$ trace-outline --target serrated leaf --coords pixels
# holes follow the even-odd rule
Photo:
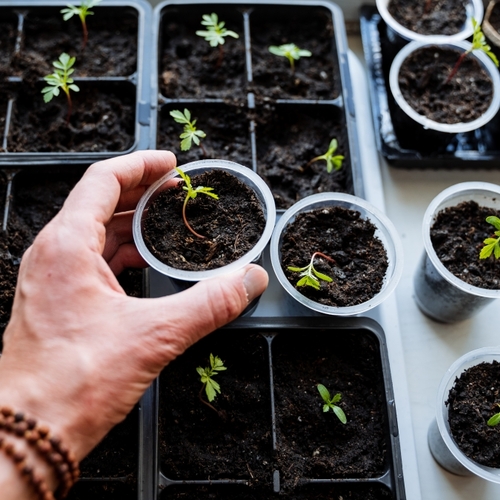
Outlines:
[[[346,416],[344,412],[341,408],[337,406],[333,406],[333,410],[335,414],[338,418],[343,424],[346,424],[347,420]]]
[[[493,252],[494,246],[494,245],[489,244],[491,245],[486,245],[481,249],[479,258],[481,259],[485,259],[489,257],[490,257]]]
[[[317,388],[323,400],[327,403],[331,402],[330,401],[330,394],[327,388],[323,385],[318,383]]]
[[[51,101],[54,96],[53,90],[51,90],[44,94],[43,98],[45,103],[47,103]]]
[[[207,396],[208,401],[211,402],[215,399],[216,395],[216,393],[213,387],[208,382],[205,387],[205,391]]]
[[[494,254],[496,259],[500,259],[500,242],[496,242],[498,243],[494,246]]]
[[[328,404],[324,404],[323,407],[323,412],[328,412],[330,410],[330,406]]]
[[[198,136],[202,138],[205,138],[206,137],[206,133],[204,131],[200,130],[196,130],[195,132],[194,130],[194,135]]]
[[[486,222],[492,225],[498,230],[500,230],[500,218],[499,218],[495,216],[489,216],[486,218]]]
[[[199,145],[200,144],[200,140],[196,135],[192,134],[191,137],[195,144],[195,145]]]
[[[342,394],[338,393],[332,398],[331,402],[334,403],[338,403],[341,399],[341,395]]]
[[[314,275],[320,279],[326,282],[332,282],[333,280],[333,279],[326,275],[318,271],[314,268],[312,268]]]
[[[204,369],[201,367],[197,367],[196,369],[197,373],[201,376],[205,373],[205,369]]]
[[[187,151],[191,148],[192,142],[191,137],[184,138],[181,142],[180,146],[182,151]]]

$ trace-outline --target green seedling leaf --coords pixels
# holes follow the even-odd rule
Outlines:
[[[268,47],[269,52],[274,55],[287,58],[290,64],[293,73],[295,70],[295,60],[298,60],[302,57],[311,57],[312,53],[308,50],[303,50],[298,48],[294,43],[291,43],[278,46],[272,46]]]
[[[327,412],[331,409],[340,421],[341,423],[346,424],[347,418],[344,412],[336,403],[340,402],[341,398],[341,394],[339,393],[335,394],[332,398],[327,388],[323,384],[318,384],[317,388],[324,403],[323,408],[323,412]]]
[[[101,3],[102,0],[82,0],[81,4],[78,6],[68,4],[65,8],[60,11],[63,15],[63,20],[67,21],[74,16],[79,16],[82,25],[83,37],[82,48],[85,48],[88,38],[88,32],[87,28],[86,21],[87,16],[95,14],[90,9]]]
[[[487,238],[483,241],[484,245],[480,252],[479,259],[487,259],[493,254],[495,259],[500,259],[500,219],[495,216],[489,216],[486,218],[486,222],[494,226],[495,229],[498,229],[493,233],[499,238]]]
[[[239,38],[239,35],[233,31],[225,29],[225,22],[219,22],[217,14],[213,13],[209,15],[207,14],[202,16],[201,24],[206,26],[207,30],[200,30],[196,31],[196,35],[204,38],[212,47],[216,47],[225,43],[225,37],[229,36],[235,38]]]
[[[193,141],[197,145],[201,145],[200,138],[205,138],[206,134],[201,130],[197,129],[195,125],[197,120],[195,119],[191,121],[191,114],[188,109],[184,109],[184,113],[178,110],[172,110],[169,114],[173,117],[175,122],[184,124],[183,132],[179,136],[181,140],[180,146],[182,151],[186,151],[190,149]]]
[[[338,147],[338,143],[335,138],[330,141],[329,147],[326,153],[322,155],[316,157],[309,161],[307,165],[309,166],[314,162],[322,160],[326,161],[327,172],[330,173],[334,170],[340,170],[343,164],[344,156],[342,155],[334,155]]]
[[[494,427],[500,424],[500,412],[495,414],[487,421],[487,425],[491,427]],[[496,403],[498,404],[496,405],[500,407],[500,404]]]
[[[471,18],[472,24],[474,29],[473,34],[472,47],[469,52],[476,50],[480,50],[487,54],[493,61],[498,68],[499,66],[499,62],[495,54],[491,51],[491,47],[487,44],[484,33],[483,33],[480,25],[475,18]]]
[[[301,279],[296,283],[296,287],[309,286],[317,290],[320,290],[320,280],[327,282],[331,282],[334,280],[325,274],[318,271],[314,268],[314,259],[318,256],[335,263],[334,259],[331,258],[320,252],[315,252],[312,257],[310,263],[306,266],[301,268],[292,266],[288,266],[287,269],[292,272],[298,272]]]
[[[207,398],[210,403],[214,400],[217,395],[221,393],[220,385],[212,378],[219,373],[217,372],[223,371],[227,369],[220,358],[210,353],[209,361],[211,366],[205,368],[199,367],[196,368],[197,373],[200,375],[200,379],[202,383],[202,392],[204,387]]]

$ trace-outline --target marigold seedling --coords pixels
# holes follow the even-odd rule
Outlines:
[[[344,159],[344,155],[334,155],[338,147],[338,143],[335,138],[330,141],[329,147],[326,153],[322,155],[316,157],[309,161],[307,165],[308,166],[315,162],[322,160],[326,161],[327,172],[330,173],[334,170],[340,170]]]
[[[68,4],[66,8],[60,11],[63,15],[64,21],[67,21],[75,15],[79,16],[82,26],[83,34],[82,49],[85,49],[88,39],[88,33],[86,21],[87,16],[95,14],[90,9],[94,7],[99,4],[103,0],[82,0],[82,3],[78,6]]]
[[[499,412],[495,414],[487,421],[487,425],[491,427],[494,427],[500,424],[500,412]],[[500,407],[500,403],[499,405],[498,402],[496,406]]]
[[[484,260],[494,254],[495,259],[500,259],[500,219],[495,216],[489,216],[486,218],[486,222],[487,222],[495,227],[496,231],[493,233],[499,238],[486,238],[484,241],[485,246],[481,250],[479,258]]]
[[[335,394],[332,398],[326,387],[322,384],[318,384],[317,388],[324,402],[323,408],[323,412],[327,412],[331,409],[340,421],[341,423],[346,424],[347,420],[346,416],[344,412],[336,403],[340,402],[341,398],[341,394],[339,393]]]
[[[70,76],[74,71],[73,67],[76,59],[75,57],[70,57],[68,54],[64,53],[60,55],[58,62],[54,60],[53,65],[55,69],[53,73],[44,77],[44,79],[48,85],[42,89],[43,98],[46,103],[50,102],[53,98],[58,96],[61,88],[67,96],[68,109],[66,122],[69,124],[69,122],[72,110],[72,103],[70,91],[78,92],[80,90],[78,86],[72,82],[75,82]]]
[[[201,394],[204,388],[207,398],[210,403],[214,400],[217,395],[221,393],[220,385],[212,378],[219,373],[218,372],[227,370],[222,361],[218,356],[214,356],[211,352],[210,354],[209,360],[210,362],[210,366],[205,368],[197,367],[196,370],[200,376],[200,379],[203,385],[200,392],[200,398]]]
[[[190,199],[195,199],[198,194],[204,194],[218,200],[219,199],[218,195],[212,192],[214,188],[208,187],[198,186],[197,188],[193,188],[192,186],[190,177],[180,169],[176,167],[176,170],[183,179],[185,184],[183,188],[187,193],[184,201],[182,211],[182,215],[184,223],[189,231],[196,236],[201,239],[205,239],[206,237],[196,232],[191,226],[187,220],[186,214],[186,210],[187,204]]]
[[[209,43],[211,47],[219,47],[219,57],[217,63],[217,67],[221,66],[224,55],[223,48],[225,41],[225,37],[229,36],[238,39],[239,35],[233,31],[226,29],[223,21],[219,22],[217,14],[214,13],[210,14],[203,14],[201,24],[206,26],[206,30],[200,30],[196,31],[196,35],[204,38]]]
[[[335,260],[329,257],[321,252],[315,252],[312,256],[310,263],[306,266],[301,268],[291,266],[287,267],[288,270],[294,272],[298,272],[301,279],[295,285],[299,287],[304,286],[310,286],[318,291],[320,288],[320,280],[327,282],[331,282],[334,280],[326,275],[317,271],[314,267],[313,263],[317,255],[333,263],[336,263]]]
[[[205,138],[206,136],[205,132],[196,128],[196,124],[197,120],[195,119],[191,121],[191,114],[188,109],[184,109],[184,113],[178,110],[174,110],[170,112],[170,116],[172,116],[176,122],[184,125],[183,133],[179,136],[181,140],[180,146],[182,151],[188,151],[192,146],[193,142],[202,149],[204,156],[206,156],[206,152],[202,143],[201,144],[201,139]]]
[[[480,24],[474,19],[476,18],[471,18],[472,23],[474,31],[473,32],[473,39],[471,47],[466,51],[461,54],[455,65],[446,80],[444,84],[448,84],[455,75],[460,67],[463,61],[468,54],[476,50],[480,50],[486,53],[493,61],[498,68],[499,62],[495,54],[491,51],[491,47],[486,43],[486,40],[481,28]]]
[[[268,49],[272,54],[283,57],[287,58],[290,64],[291,69],[293,74],[295,71],[295,61],[300,59],[302,57],[311,57],[312,53],[308,50],[304,50],[300,49],[293,43],[289,43],[278,46],[270,46]]]

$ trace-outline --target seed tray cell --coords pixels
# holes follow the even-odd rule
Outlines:
[[[66,500],[136,500],[138,494],[137,485],[118,481],[101,481],[95,480],[89,481],[81,480],[73,487]]]

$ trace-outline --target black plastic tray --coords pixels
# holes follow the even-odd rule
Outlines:
[[[498,168],[500,164],[500,118],[499,114],[488,124],[472,132],[457,134],[450,134],[450,140],[437,141],[434,150],[429,151],[427,137],[406,126],[406,118],[397,106],[389,88],[388,77],[391,63],[397,53],[407,43],[396,37],[394,44],[388,36],[387,26],[374,6],[362,6],[360,12],[360,21],[362,41],[368,72],[373,119],[378,150],[392,166],[400,168],[439,169]]]

